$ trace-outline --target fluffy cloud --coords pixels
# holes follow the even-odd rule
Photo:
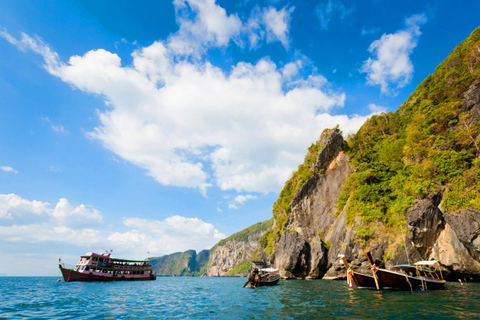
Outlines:
[[[264,8],[262,9],[256,6],[252,12],[250,17],[244,27],[243,32],[247,34],[251,48],[257,48],[259,45],[261,40],[266,40],[267,43],[272,43],[278,41],[287,49],[288,49],[290,41],[289,34],[289,25],[291,18],[291,13],[295,10],[294,6],[289,8],[285,7],[279,11],[273,7]]]
[[[239,36],[242,29],[242,23],[237,15],[227,15],[225,9],[215,4],[215,0],[174,0],[174,4],[177,16],[177,22],[180,27],[179,32],[169,37],[169,46],[176,54],[187,55],[197,54],[210,46],[223,47],[229,43],[231,39]]]
[[[175,215],[161,221],[137,218],[124,218],[122,223],[131,230],[122,233],[118,232],[112,234],[108,236],[107,241],[120,248],[123,252],[127,252],[133,255],[138,251],[149,252],[153,254],[163,254],[194,249],[210,249],[213,245],[226,236],[218,231],[212,224],[203,221],[197,218],[187,218]]]
[[[99,211],[83,204],[75,207],[70,204],[67,199],[60,199],[53,209],[49,203],[24,199],[14,194],[0,194],[0,241],[4,247],[17,243],[28,244],[35,246],[46,242],[51,243],[53,247],[60,245],[74,246],[98,251],[107,248],[112,248],[121,256],[137,258],[143,258],[147,252],[158,255],[191,249],[208,249],[225,236],[212,225],[197,218],[188,218],[176,215],[169,217],[162,221],[137,218],[123,218],[123,225],[127,231],[119,232],[108,231],[102,224],[103,218]]]
[[[244,28],[251,30],[256,24],[259,39],[263,37],[269,41],[280,41],[284,46],[288,45],[288,22],[293,8],[278,11],[274,8],[256,9],[247,23],[241,27],[237,15],[229,15],[212,0],[176,0],[175,5],[181,30],[164,40],[132,52],[133,62],[130,66],[122,66],[120,56],[102,49],[92,50],[81,56],[72,56],[66,64],[42,41],[23,34],[21,40],[16,39],[5,31],[0,35],[23,50],[30,49],[44,56],[46,70],[76,88],[102,97],[109,108],[98,111],[100,124],[87,135],[99,141],[116,155],[146,170],[147,174],[163,185],[196,188],[204,192],[214,184],[223,190],[266,193],[279,190],[293,170],[302,160],[309,144],[318,139],[323,129],[339,124],[346,134],[357,131],[365,117],[329,114],[333,109],[343,107],[346,94],[332,89],[324,76],[305,74],[303,57],[279,67],[267,57],[254,64],[239,62],[226,72],[196,54],[192,59],[182,59],[198,47],[225,46],[238,35],[248,33]],[[185,12],[195,12],[194,19],[188,19]]]
[[[54,227],[70,227],[79,228],[87,226],[94,226],[101,225],[103,219],[99,211],[89,206],[83,205],[75,207],[70,204],[68,200],[64,198],[60,199],[56,206],[52,209],[50,203],[35,200],[31,201],[14,194],[0,194],[0,225],[12,225],[19,224],[47,223]]]
[[[414,70],[413,65],[410,59],[410,55],[417,44],[418,38],[421,34],[419,26],[427,21],[425,14],[417,14],[406,19],[405,23],[406,29],[398,31],[392,34],[385,34],[379,39],[373,42],[368,49],[373,56],[364,62],[361,71],[367,73],[367,83],[373,85],[380,85],[382,93],[387,93],[391,91],[391,86],[395,86],[400,89],[411,81]]]
[[[166,42],[170,52],[180,56],[193,56],[198,57],[211,47],[226,47],[232,40],[238,45],[243,47],[247,38],[251,48],[257,48],[261,40],[270,43],[278,41],[287,49],[290,41],[288,34],[289,30],[290,16],[294,9],[285,7],[278,11],[275,7],[261,8],[256,5],[247,22],[243,23],[236,14],[227,15],[225,9],[216,4],[214,0],[175,0],[174,3],[179,31],[171,35]]]

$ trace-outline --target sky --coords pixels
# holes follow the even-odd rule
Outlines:
[[[73,0],[30,1],[24,0],[1,0],[0,5],[0,256],[0,276],[58,276],[57,259],[73,266],[83,253],[113,250],[114,257],[140,259],[193,249],[209,249],[220,240],[257,222],[270,219],[272,206],[285,182],[302,162],[309,146],[317,140],[324,129],[339,125],[345,137],[356,132],[369,116],[383,112],[395,111],[448,54],[480,24],[480,2],[472,0],[458,2],[439,0],[394,1],[378,0],[367,1],[325,0],[313,1],[143,0],[139,1]]]

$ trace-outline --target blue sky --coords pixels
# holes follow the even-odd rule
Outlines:
[[[396,110],[421,81],[462,41],[480,24],[480,5],[479,1],[463,1],[461,5],[452,1],[252,1],[177,0],[173,1],[37,1],[3,0],[0,4],[0,196],[0,275],[57,275],[56,262],[59,257],[72,264],[86,251],[112,250],[117,257],[142,258],[192,249],[200,250],[211,247],[222,238],[260,221],[271,218],[271,207],[284,183],[303,160],[309,145],[317,140],[323,130],[339,124],[345,135],[354,133],[371,114]]]

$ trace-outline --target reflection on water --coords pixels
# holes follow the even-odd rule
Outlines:
[[[222,319],[360,319],[368,318],[393,319],[480,319],[480,283],[447,283],[447,289],[438,291],[385,291],[349,289],[346,281],[281,281],[276,287],[242,288],[246,278],[179,278],[159,277],[157,281],[104,283],[56,283],[57,278],[49,277],[2,277],[0,281],[0,319],[19,318],[54,319],[157,319],[161,318]]]

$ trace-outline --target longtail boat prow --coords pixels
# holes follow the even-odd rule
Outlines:
[[[156,280],[156,276],[152,273],[152,267],[149,260],[134,260],[111,258],[108,252],[101,254],[91,253],[91,252],[81,256],[79,261],[74,268],[69,268],[65,266],[66,265],[59,260],[59,268],[65,282],[76,281],[131,281],[152,280]]]
[[[353,283],[355,283],[356,287],[360,289],[363,288],[376,288],[375,281],[373,277],[373,276],[353,271],[346,258],[343,255],[342,259],[347,269],[347,281],[349,285],[350,288],[353,288]]]
[[[433,289],[440,289],[444,288],[446,282],[443,278],[439,262],[437,261],[422,261],[412,264],[394,265],[388,270],[380,268],[377,268],[369,252],[365,253],[372,267],[372,274],[376,282],[377,289],[387,288],[394,289],[422,290]]]

